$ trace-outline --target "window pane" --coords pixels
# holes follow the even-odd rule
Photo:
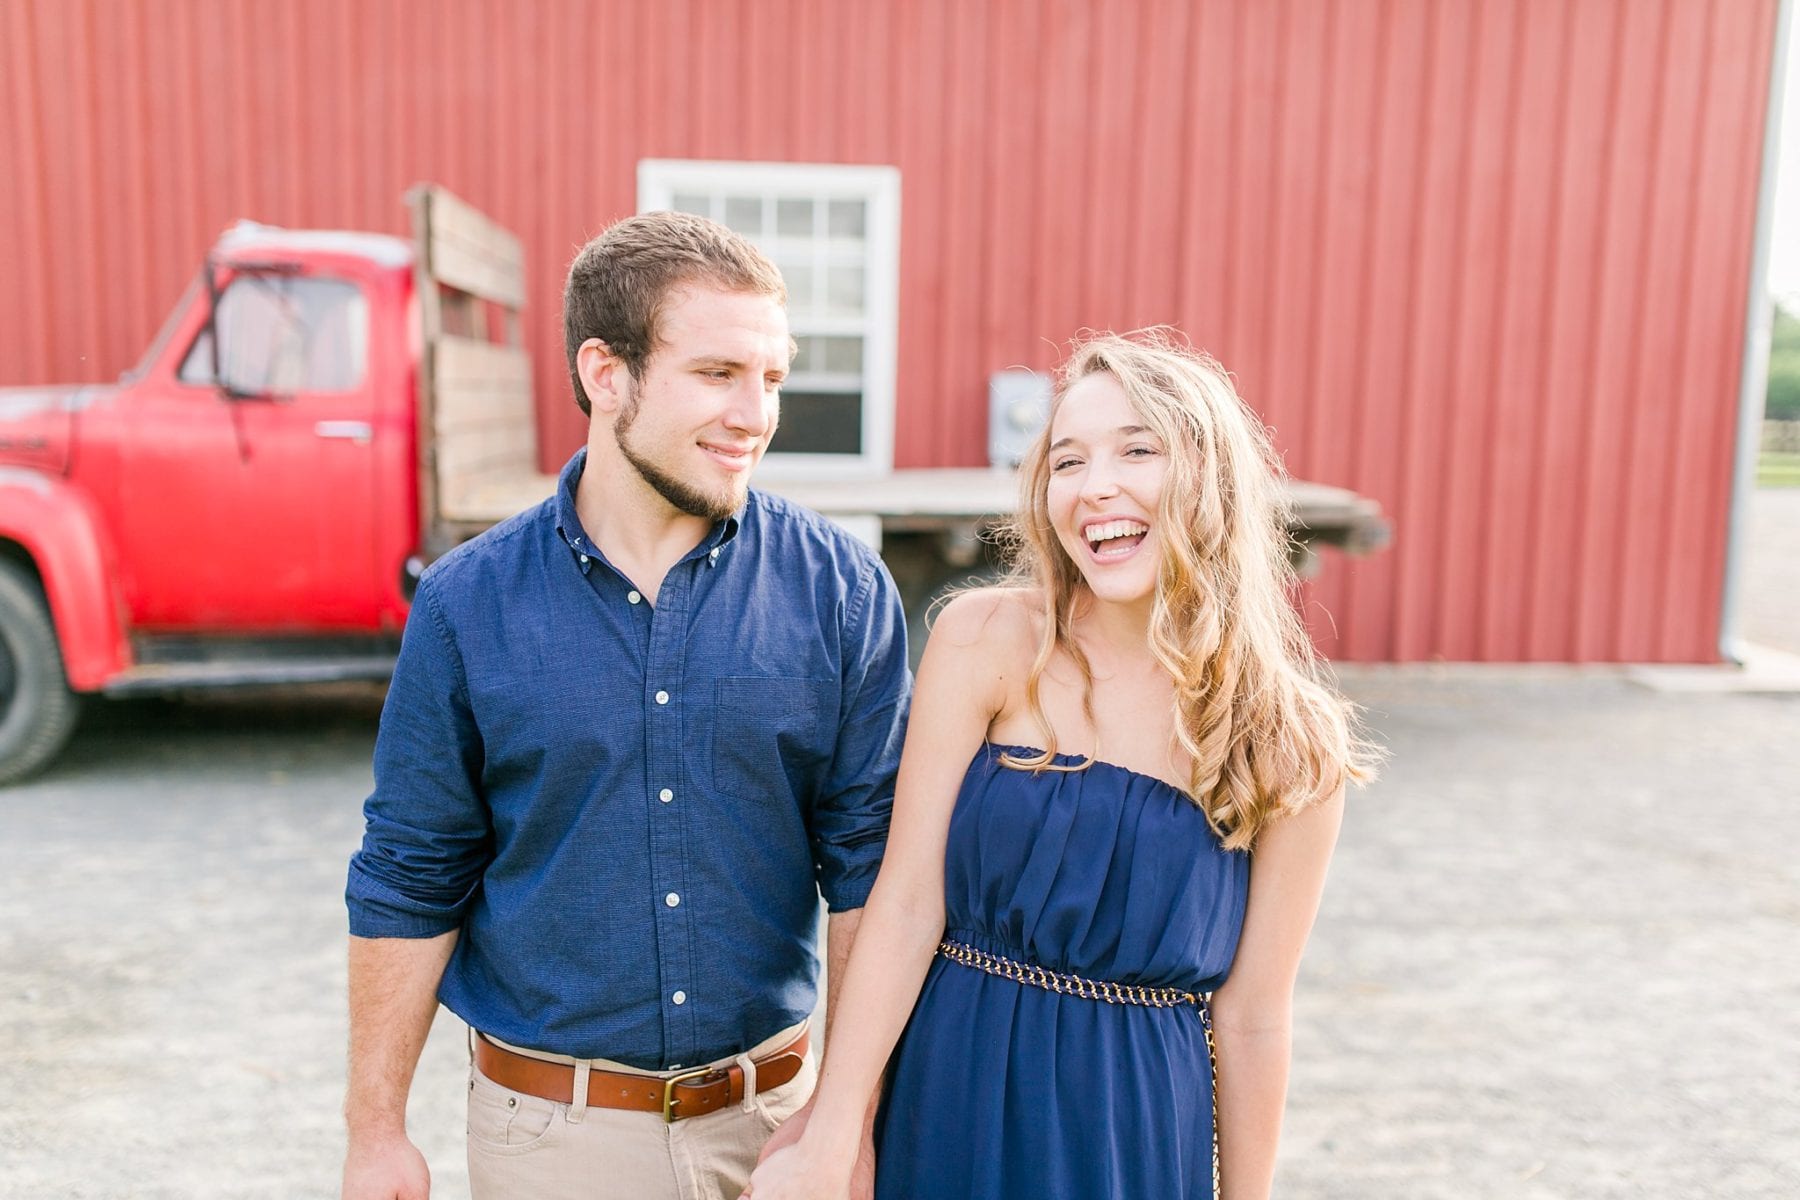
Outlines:
[[[830,237],[861,239],[865,236],[865,202],[861,200],[830,200],[828,208],[828,229]]]
[[[826,312],[834,316],[857,316],[863,314],[864,302],[864,269],[859,266],[843,266],[835,265],[827,268],[826,295]]]
[[[711,217],[711,198],[705,194],[687,193],[675,193],[671,200],[671,209],[675,211]]]
[[[805,199],[779,199],[776,203],[776,231],[779,236],[811,237],[813,233],[813,201]]]
[[[726,196],[724,210],[724,223],[732,229],[753,237],[760,236],[763,231],[763,203],[761,197]]]
[[[821,394],[783,390],[780,423],[770,446],[770,454],[805,453],[855,455],[862,451],[862,398],[860,394]]]
[[[822,344],[822,364],[815,369],[833,373],[860,373],[863,368],[863,338],[853,336],[832,336],[813,339]]]
[[[814,268],[809,260],[783,257],[776,260],[776,265],[787,285],[789,296],[790,311],[803,313],[812,311],[817,303]]]
[[[305,279],[295,281],[304,326],[305,360],[301,389],[311,391],[345,391],[360,385],[366,354],[367,316],[363,294],[353,285],[335,281]]]
[[[815,345],[820,339],[796,335],[797,352],[790,367],[790,374],[798,374],[822,369],[818,364],[819,360]]]

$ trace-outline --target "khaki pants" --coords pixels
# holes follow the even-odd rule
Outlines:
[[[570,1106],[502,1088],[471,1066],[467,1134],[472,1200],[738,1200],[761,1149],[775,1128],[804,1104],[816,1082],[816,1064],[810,1054],[800,1073],[785,1085],[746,1098],[742,1105],[667,1124],[659,1114],[590,1107],[573,1114]],[[750,1057],[768,1053],[798,1035],[798,1025],[751,1049]],[[605,1060],[590,1060],[593,1068],[653,1075]],[[567,1064],[575,1060],[508,1046],[523,1053]]]

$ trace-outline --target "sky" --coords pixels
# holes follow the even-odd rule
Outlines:
[[[1800,20],[1792,20],[1789,28],[1785,80],[1785,95],[1781,120],[1777,194],[1770,248],[1768,287],[1771,294],[1786,301],[1789,308],[1800,308]]]

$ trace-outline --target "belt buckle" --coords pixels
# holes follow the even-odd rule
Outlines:
[[[665,1124],[671,1124],[680,1117],[672,1111],[679,1100],[673,1096],[673,1089],[680,1084],[705,1077],[712,1074],[721,1073],[717,1068],[709,1066],[687,1071],[664,1080],[662,1106],[662,1116]]]

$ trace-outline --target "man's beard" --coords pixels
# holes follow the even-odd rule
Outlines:
[[[672,475],[633,449],[628,436],[637,414],[637,405],[634,400],[615,424],[615,440],[623,458],[648,484],[672,506],[683,513],[714,522],[730,517],[742,503],[742,497],[736,494],[736,489],[710,494]]]

